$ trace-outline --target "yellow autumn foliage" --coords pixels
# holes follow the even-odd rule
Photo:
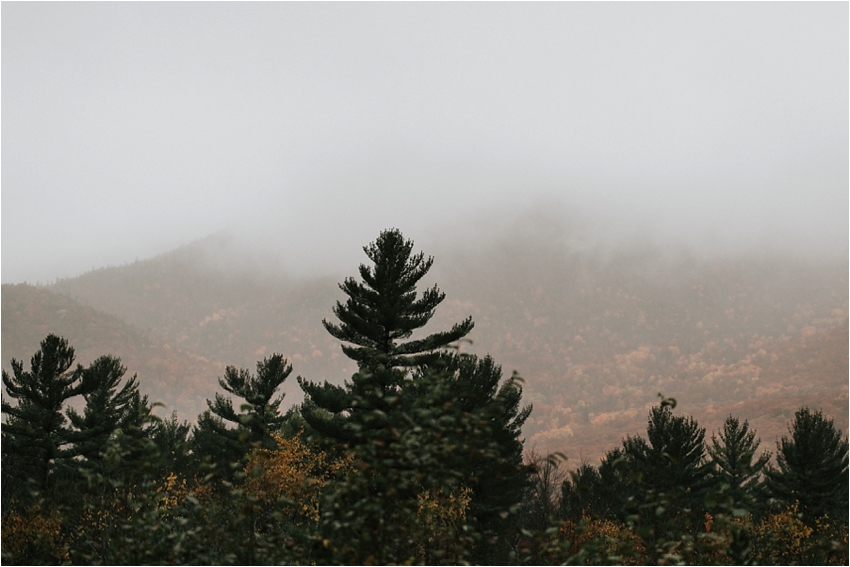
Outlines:
[[[350,459],[331,459],[321,450],[312,449],[301,441],[301,431],[289,440],[279,434],[271,434],[277,446],[274,450],[262,449],[254,451],[245,468],[247,478],[245,488],[247,494],[256,498],[262,504],[274,502],[282,497],[294,502],[299,514],[315,522],[319,521],[319,503],[321,492],[331,478],[350,467]]]
[[[815,520],[814,526],[805,525],[796,503],[781,511],[769,515],[751,529],[754,542],[754,558],[757,563],[782,564],[790,565],[801,564],[826,564],[847,565],[848,534],[846,525],[831,519],[826,515]]]
[[[169,510],[183,502],[188,493],[186,478],[180,480],[174,472],[170,472],[168,476],[160,483],[157,483],[155,491],[157,495],[157,507],[162,510]]]
[[[758,560],[768,562],[772,564],[790,564],[794,563],[793,559],[801,557],[803,553],[811,544],[810,539],[814,530],[802,522],[800,517],[797,504],[793,504],[780,512],[771,514],[756,525],[753,530],[753,536],[757,543]]]
[[[466,515],[471,498],[471,489],[464,487],[460,487],[447,496],[435,494],[426,491],[418,496],[418,515],[427,525],[436,526],[443,526],[456,525],[466,520]]]
[[[55,510],[46,512],[35,506],[20,514],[12,512],[4,515],[2,519],[2,538],[3,562],[8,562],[14,564],[30,564],[43,561],[55,562],[67,562],[69,558],[67,548],[64,544],[62,536],[62,517]]]
[[[422,492],[417,498],[417,514],[421,531],[418,535],[419,561],[424,564],[432,564],[434,552],[448,553],[456,542],[455,529],[464,523],[471,499],[472,489],[460,486],[447,495],[428,491]]]
[[[605,519],[598,519],[583,515],[581,522],[566,521],[559,530],[559,536],[570,543],[568,554],[573,555],[577,554],[584,548],[586,553],[590,547],[594,547],[596,551],[606,557],[620,557],[619,563],[625,565],[632,565],[641,564],[645,559],[645,549],[640,538],[625,525]]]

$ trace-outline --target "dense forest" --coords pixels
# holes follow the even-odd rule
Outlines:
[[[3,355],[39,340],[28,366],[16,359],[3,373],[3,561],[12,564],[411,564],[847,564],[848,490],[847,351],[846,275],[819,269],[793,272],[769,260],[749,272],[733,262],[692,269],[690,286],[657,284],[666,267],[643,262],[643,277],[617,263],[597,264],[565,250],[539,250],[550,269],[521,285],[496,258],[460,259],[471,271],[491,270],[490,286],[466,285],[460,275],[445,279],[458,298],[420,284],[434,263],[393,228],[364,248],[369,262],[327,294],[294,284],[281,292],[272,279],[174,277],[175,270],[152,276],[149,263],[127,267],[119,295],[100,271],[50,287],[4,286]],[[312,317],[320,300],[331,308],[316,332],[309,326],[266,327],[264,321]],[[758,404],[785,432],[763,444],[750,410]],[[182,288],[207,301],[160,303],[162,296],[187,297]],[[701,403],[702,416],[681,413],[692,397]],[[85,344],[77,345],[62,337],[87,328]],[[183,250],[156,266],[186,261]],[[8,319],[33,322],[14,333]],[[249,330],[253,321],[264,343],[259,347]],[[346,378],[323,379],[332,367]],[[571,291],[562,301],[554,288]],[[506,376],[501,367],[523,370]],[[198,415],[192,424],[179,416]]]

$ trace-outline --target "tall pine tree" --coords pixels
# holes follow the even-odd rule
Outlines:
[[[137,379],[135,375],[124,383],[119,390],[119,385],[126,371],[119,358],[107,355],[99,358],[83,371],[84,380],[90,384],[92,390],[83,395],[86,402],[82,416],[73,408],[69,408],[66,413],[74,429],[68,435],[69,440],[74,443],[73,455],[83,457],[88,464],[94,465],[102,460],[101,454],[109,437],[118,429],[131,434],[140,434],[143,427],[144,419],[151,409],[146,398],[139,395]]]
[[[713,473],[719,482],[727,485],[734,502],[753,505],[759,489],[761,475],[770,458],[769,451],[756,456],[760,441],[755,436],[755,431],[750,430],[748,421],[741,422],[731,415],[726,420],[722,430],[713,435],[708,450],[714,469]]]
[[[226,392],[244,400],[238,412],[234,407],[232,398],[217,393],[213,401],[207,401],[209,409],[199,416],[197,425],[193,433],[192,446],[195,454],[201,457],[208,457],[219,465],[225,476],[229,476],[228,465],[240,461],[252,446],[265,446],[271,449],[274,445],[270,435],[278,430],[285,419],[279,410],[284,396],[275,397],[277,391],[292,371],[292,367],[282,355],[275,354],[257,363],[257,371],[255,376],[246,369],[227,367],[223,378],[218,380],[220,385]]]
[[[362,283],[348,277],[339,287],[349,296],[344,304],[338,302],[332,310],[339,320],[338,324],[324,320],[323,324],[330,334],[347,344],[342,345],[343,352],[358,363],[359,372],[343,387],[298,379],[306,395],[302,413],[308,424],[324,436],[349,443],[357,443],[357,431],[347,426],[357,412],[375,409],[388,413],[397,407],[403,386],[411,368],[435,361],[441,351],[467,335],[473,328],[471,317],[453,326],[451,330],[432,334],[420,339],[408,340],[416,330],[426,326],[445,296],[435,285],[417,298],[416,286],[432,267],[433,257],[424,258],[424,253],[412,254],[413,242],[405,239],[398,229],[382,231],[377,240],[363,249],[374,266],[359,265]]]
[[[410,337],[414,331],[425,326],[434,315],[436,307],[446,298],[436,285],[426,290],[417,299],[416,286],[432,267],[433,257],[425,258],[422,252],[412,255],[413,242],[405,239],[398,229],[382,231],[377,240],[363,249],[374,265],[374,269],[361,264],[359,268],[362,283],[348,277],[340,287],[349,297],[345,304],[337,303],[333,310],[341,324],[335,324],[324,320],[323,324],[330,334],[340,340],[357,346],[342,345],[343,352],[358,363],[361,369],[371,369],[377,364],[390,368],[417,366],[434,358],[434,353],[467,335],[473,328],[471,316],[448,331],[435,333],[421,339],[399,342]]]
[[[31,371],[24,371],[22,362],[12,359],[12,375],[2,371],[2,380],[9,396],[18,400],[18,404],[14,406],[2,401],[2,413],[8,416],[7,421],[2,424],[4,464],[7,456],[13,460],[20,477],[32,479],[42,492],[47,491],[51,472],[56,461],[67,456],[66,446],[70,443],[66,421],[62,411],[65,401],[72,397],[90,392],[93,384],[84,380],[84,372],[81,366],[71,370],[76,356],[74,350],[64,338],[50,334],[41,343],[40,349],[31,357]]]
[[[507,512],[518,502],[529,481],[529,471],[522,463],[521,427],[532,409],[521,405],[521,389],[517,380],[502,381],[501,368],[491,359],[453,353],[449,347],[473,330],[471,317],[447,330],[408,341],[413,333],[426,325],[445,296],[436,285],[417,295],[416,286],[433,265],[433,258],[411,253],[414,245],[395,229],[383,231],[376,241],[363,249],[374,266],[360,265],[361,282],[349,277],[340,287],[349,298],[333,307],[339,323],[323,322],[328,332],[344,342],[343,352],[358,363],[359,371],[342,386],[298,380],[306,394],[302,417],[318,434],[352,447],[351,455],[367,472],[360,480],[374,483],[370,489],[357,489],[359,495],[388,490],[398,494],[394,498],[377,500],[374,506],[356,498],[348,505],[374,511],[376,522],[396,508],[415,504],[417,495],[430,494],[438,487],[454,486],[471,492],[467,520],[484,537],[473,556],[477,562],[505,561],[507,549],[500,537],[508,529]],[[387,469],[393,461],[401,468],[427,467],[407,475]],[[344,520],[329,510],[328,526]]]
[[[768,467],[765,473],[768,492],[774,498],[787,503],[798,502],[805,519],[810,522],[825,514],[846,520],[848,507],[848,439],[835,427],[832,419],[823,416],[822,411],[813,412],[806,406],[796,412],[794,420],[789,428],[790,437],[784,436],[777,444],[776,467]]]

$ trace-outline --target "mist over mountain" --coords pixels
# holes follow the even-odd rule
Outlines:
[[[540,210],[509,223],[493,217],[486,238],[465,238],[463,232],[406,236],[415,239],[415,249],[435,256],[435,265],[422,284],[437,283],[448,296],[424,332],[445,328],[471,314],[476,325],[462,351],[492,355],[508,376],[514,369],[525,379],[525,399],[536,407],[524,429],[529,448],[563,451],[576,463],[583,458],[594,459],[625,436],[644,429],[647,410],[661,394],[674,397],[711,432],[731,413],[751,421],[768,447],[785,432],[788,419],[801,404],[822,408],[847,430],[847,272],[847,261],[765,253],[701,254],[685,249],[663,249],[646,240],[615,244],[590,239],[585,229],[555,213]],[[220,232],[165,254],[126,265],[97,270],[44,287],[3,286],[3,365],[13,356],[28,359],[45,332],[64,332],[83,356],[107,353],[122,357],[130,373],[138,372],[142,390],[163,401],[183,419],[194,420],[214,391],[225,364],[253,369],[257,361],[278,351],[293,363],[294,375],[340,384],[356,370],[321,324],[323,317],[333,320],[332,305],[345,297],[336,284],[354,274],[364,255],[336,276],[312,277],[288,273],[279,257],[246,247],[237,234]],[[303,398],[295,380],[288,381],[286,406]],[[342,241],[339,246],[361,249],[365,242]],[[107,321],[93,325],[71,321]]]
[[[847,256],[848,235],[848,7],[841,3],[651,3],[331,4],[11,3],[3,9],[3,283],[52,282],[98,268],[156,256],[228,226],[247,237],[253,249],[279,255],[287,269],[299,275],[327,275],[359,261],[359,246],[387,226],[398,226],[432,249],[424,233],[491,219],[490,208],[505,218],[537,202],[579,212],[596,239],[627,242],[637,235],[657,245],[736,253],[769,250],[801,256]]]
[[[205,399],[213,397],[218,384],[210,378],[224,373],[224,365],[175,346],[167,339],[153,334],[118,317],[82,304],[65,295],[52,292],[45,288],[21,284],[14,285],[4,284],[2,288],[2,337],[3,369],[10,373],[12,358],[22,361],[25,369],[29,370],[31,357],[39,348],[41,341],[50,333],[65,337],[75,350],[76,358],[75,364],[86,366],[102,355],[113,354],[120,357],[127,370],[126,378],[138,374],[145,395],[153,402],[161,402],[165,406],[154,411],[163,418],[176,411],[182,419],[191,419],[206,408]]]
[[[16,564],[613,564],[847,564],[847,433],[850,428],[850,50],[849,2],[2,2],[0,364],[3,368],[3,563]],[[79,370],[62,375],[71,347]]]

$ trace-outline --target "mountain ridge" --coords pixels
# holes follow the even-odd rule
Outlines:
[[[572,459],[594,459],[619,442],[623,435],[644,432],[646,412],[660,393],[678,398],[681,409],[695,415],[709,435],[729,412],[750,421],[768,445],[781,434],[797,405],[810,404],[835,415],[837,426],[847,430],[847,263],[822,264],[771,257],[660,262],[651,253],[593,256],[590,252],[533,238],[505,235],[504,240],[469,256],[461,253],[438,256],[434,274],[447,296],[429,327],[440,329],[471,315],[477,324],[463,350],[492,356],[507,372],[516,369],[525,379],[525,399],[536,407],[524,430],[530,449],[566,452]],[[120,267],[104,268],[36,290],[76,300],[111,316],[150,339],[156,360],[172,360],[193,386],[169,397],[183,419],[194,420],[206,397],[211,397],[225,365],[252,368],[263,357],[279,351],[292,362],[298,375],[339,384],[356,370],[354,364],[342,355],[339,343],[325,332],[320,320],[333,317],[332,305],[343,297],[333,277],[296,279],[272,268],[254,274],[243,265],[229,272],[228,254],[240,255],[239,247],[224,233],[160,256]],[[3,318],[4,364],[8,362],[7,346],[16,334],[26,334],[31,346],[37,334],[48,329],[44,318],[7,327],[8,316]],[[200,369],[194,374],[164,354],[166,346]],[[286,383],[287,404],[300,402],[301,394],[293,379]],[[139,370],[142,385],[156,369],[130,357]],[[4,316],[10,289],[4,286]],[[43,294],[38,301],[57,301]]]

